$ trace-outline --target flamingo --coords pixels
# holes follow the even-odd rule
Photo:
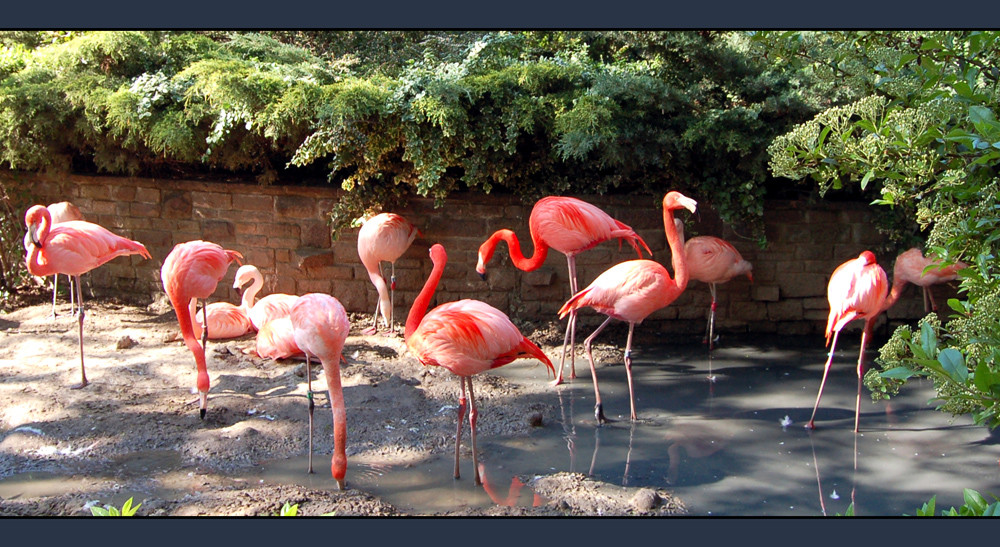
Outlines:
[[[332,457],[331,472],[340,489],[344,491],[347,462],[345,445],[347,436],[346,417],[339,364],[350,326],[346,311],[337,299],[326,294],[310,293],[299,298],[291,310],[290,317],[295,342],[305,353],[307,366],[309,413],[309,473],[313,473],[312,462],[312,427],[314,404],[311,386],[310,355],[321,362],[326,380],[333,416],[334,440],[334,453]]]
[[[872,331],[874,321],[883,310],[888,291],[888,281],[885,271],[877,263],[873,253],[865,250],[858,257],[842,264],[835,269],[828,284],[827,295],[830,308],[826,330],[826,344],[831,348],[825,365],[822,379],[811,418],[804,428],[815,429],[814,419],[833,358],[838,335],[842,328],[855,319],[865,319],[857,368],[858,389],[854,432],[858,432],[858,426],[860,410],[860,398],[865,348]]]
[[[506,229],[498,230],[480,246],[476,271],[485,280],[486,266],[492,258],[495,248],[501,240],[506,242],[515,267],[523,271],[534,271],[544,263],[550,247],[564,254],[567,260],[570,288],[570,295],[577,292],[575,256],[605,241],[616,238],[627,241],[642,259],[640,244],[651,257],[652,253],[641,237],[629,226],[615,219],[596,206],[572,197],[550,196],[538,200],[533,207],[529,217],[529,230],[535,252],[531,258],[525,258],[520,248],[520,243],[515,233]],[[563,368],[568,347],[571,358],[570,378],[576,378],[575,367],[575,336],[576,314],[575,309],[570,315],[563,344],[558,375],[552,385],[561,385],[563,378]]]
[[[198,299],[207,299],[215,290],[219,281],[224,277],[230,265],[234,260],[238,262],[242,261],[242,254],[236,251],[223,249],[220,245],[206,241],[196,240],[175,245],[164,261],[161,271],[161,280],[177,316],[180,329],[185,343],[194,356],[197,370],[197,386],[200,402],[200,417],[204,419],[207,409],[207,397],[210,385],[206,362],[206,346],[209,335],[206,329],[202,331],[201,343],[195,338],[193,316],[195,315]],[[207,324],[210,330],[212,324],[204,319],[207,314],[203,306],[203,324]]]
[[[48,205],[47,208],[53,225],[72,220],[85,220],[79,208],[69,201],[63,201]],[[53,275],[53,297],[52,316],[56,318],[56,302],[58,286],[58,275]],[[71,314],[74,314],[74,290],[72,280],[68,275],[69,281],[69,292],[71,303]]]
[[[466,299],[442,304],[427,312],[427,308],[440,280],[447,261],[447,253],[442,245],[434,244],[429,251],[433,268],[424,286],[412,304],[405,326],[404,338],[409,349],[424,366],[443,366],[459,377],[461,386],[456,437],[454,477],[459,479],[459,452],[463,418],[466,408],[466,387],[468,387],[470,406],[469,420],[472,442],[474,483],[481,486],[476,439],[476,427],[478,412],[472,388],[472,376],[490,369],[505,365],[517,359],[533,357],[545,364],[554,375],[553,365],[540,348],[524,336],[503,312],[481,301]]]
[[[26,265],[29,273],[41,277],[62,274],[74,277],[78,298],[78,314],[80,353],[81,383],[71,387],[75,389],[84,387],[89,384],[85,373],[83,339],[84,312],[80,276],[119,256],[137,254],[148,259],[152,257],[142,243],[119,236],[96,224],[80,220],[68,221],[53,225],[49,210],[40,204],[27,209],[25,219],[28,247],[26,257]]]
[[[237,338],[251,331],[252,325],[245,311],[244,307],[246,299],[244,295],[244,302],[239,306],[226,302],[215,302],[207,305],[205,310],[209,326],[208,331],[208,339],[215,340]],[[203,333],[203,319],[195,313],[193,326],[196,337],[201,337]]]
[[[895,305],[908,283],[922,287],[923,291],[925,312],[929,311],[928,302],[930,303],[930,309],[936,312],[937,308],[931,289],[932,285],[950,282],[958,277],[958,271],[967,267],[966,263],[960,262],[947,266],[943,266],[940,259],[925,256],[921,250],[915,247],[908,250],[898,255],[894,266],[892,287],[883,309],[888,309]]]
[[[673,211],[684,207],[694,214],[698,202],[675,191],[665,194],[662,204],[664,227],[667,241],[671,250],[674,275],[673,279],[664,267],[655,261],[643,259],[626,261],[613,266],[601,274],[586,288],[573,295],[558,311],[560,319],[573,311],[585,307],[591,307],[609,317],[585,340],[585,348],[592,375],[595,394],[595,417],[599,424],[607,423],[600,396],[596,371],[591,351],[592,342],[613,318],[629,322],[629,330],[624,357],[624,361],[628,380],[632,421],[637,421],[631,370],[631,345],[635,323],[640,323],[650,314],[670,304],[685,290],[689,278],[683,247],[683,235],[678,233],[674,220]]]
[[[737,276],[746,275],[752,283],[752,264],[744,259],[736,248],[730,243],[720,238],[712,236],[696,236],[686,241],[684,245],[684,252],[690,278],[709,284],[711,297],[710,314],[706,332],[706,341],[709,351],[713,350],[714,334],[714,322],[717,305],[717,297],[716,284],[725,283]],[[710,361],[709,379],[713,378]]]
[[[279,318],[288,316],[291,308],[299,297],[295,295],[280,293],[273,293],[256,301],[256,296],[263,285],[263,276],[257,267],[252,265],[243,265],[237,270],[233,287],[237,288],[245,286],[246,282],[251,282],[250,288],[245,289],[242,302],[253,328],[258,331],[262,330],[267,323]]]
[[[394,291],[396,287],[396,279],[394,269],[395,262],[409,247],[418,235],[422,235],[419,230],[402,216],[392,213],[381,213],[365,221],[358,234],[358,252],[361,260],[378,292],[378,301],[374,314],[372,326],[364,330],[362,334],[369,335],[377,333],[378,317],[380,312],[389,332],[393,332]],[[381,271],[381,261],[390,262],[392,270],[388,289]]]
[[[286,316],[267,322],[258,333],[256,339],[256,353],[260,358],[277,359],[300,358],[306,356],[297,344],[295,338],[290,316]]]

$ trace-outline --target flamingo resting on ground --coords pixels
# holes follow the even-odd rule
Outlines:
[[[89,384],[85,373],[83,339],[84,312],[80,276],[119,256],[137,254],[148,259],[152,257],[143,244],[117,235],[96,224],[80,220],[68,221],[53,226],[49,210],[40,204],[28,209],[25,216],[27,249],[26,264],[29,273],[41,277],[62,274],[74,277],[77,291],[80,352],[81,384],[71,387],[81,388]]]
[[[958,277],[958,271],[967,267],[966,263],[960,262],[944,267],[940,259],[925,256],[919,248],[912,248],[897,256],[893,273],[893,284],[888,297],[884,305],[884,309],[888,309],[895,305],[908,283],[922,287],[923,292],[925,313],[931,310],[937,312],[937,306],[931,290],[932,285],[950,282]]]
[[[200,344],[195,337],[192,318],[196,311],[198,299],[207,299],[213,294],[219,281],[224,277],[232,261],[242,261],[242,255],[236,251],[223,249],[219,244],[197,240],[176,244],[164,261],[161,271],[161,280],[177,316],[182,336],[185,343],[194,356],[197,370],[197,386],[200,402],[200,417],[204,419],[207,409],[207,397],[210,385],[206,362],[206,346],[209,335],[208,330],[203,330]],[[203,306],[203,324],[212,325],[205,318],[206,313]]]
[[[416,227],[400,215],[392,213],[381,213],[365,221],[358,234],[358,252],[361,260],[378,292],[378,299],[371,327],[364,330],[363,334],[369,335],[377,333],[378,319],[380,311],[389,334],[393,332],[394,291],[396,287],[396,281],[394,268],[396,260],[403,255],[420,232]],[[381,271],[381,261],[388,261],[391,265],[392,271],[388,289]]]
[[[203,316],[207,315],[208,325],[208,339],[215,340],[236,338],[245,335],[253,329],[247,310],[251,308],[249,294],[245,292],[242,296],[241,304],[237,306],[228,302],[215,302],[207,305]],[[203,333],[203,319],[195,313],[193,318],[194,322],[193,326],[196,337],[201,337]]]
[[[350,326],[345,309],[337,299],[326,294],[313,293],[304,295],[297,300],[290,313],[290,319],[296,344],[305,353],[307,365],[309,416],[309,473],[312,473],[312,426],[314,405],[311,384],[310,356],[319,360],[323,367],[333,414],[334,446],[331,467],[332,476],[337,482],[340,489],[344,491],[347,461],[345,444],[347,436],[346,417],[339,364]]]
[[[252,265],[243,265],[237,270],[234,282],[233,288],[244,287],[248,281],[252,284],[244,290],[242,305],[246,308],[246,313],[254,329],[258,331],[262,330],[267,323],[278,318],[287,317],[298,296],[281,293],[273,293],[256,301],[256,296],[263,286],[263,276],[257,267]]]
[[[495,248],[501,240],[507,243],[512,262],[521,271],[534,271],[544,263],[550,247],[564,254],[567,260],[571,296],[577,292],[575,256],[605,241],[616,238],[627,241],[642,259],[641,246],[651,257],[652,253],[639,235],[629,226],[613,218],[596,206],[572,197],[550,196],[537,200],[529,216],[529,229],[534,249],[532,258],[525,258],[520,248],[519,240],[514,232],[506,229],[498,230],[480,246],[476,271],[485,279],[486,271],[485,267],[492,258]],[[563,378],[563,367],[568,349],[570,354],[571,366],[570,378],[575,378],[575,336],[576,314],[574,309],[570,314],[560,359],[559,372],[552,385],[561,385]]]
[[[864,329],[862,333],[861,346],[857,367],[858,387],[854,432],[858,432],[858,426],[860,410],[860,398],[865,348],[872,332],[874,321],[883,310],[888,291],[888,281],[885,271],[877,263],[873,253],[865,250],[858,257],[842,264],[835,269],[828,284],[827,295],[830,308],[826,330],[826,342],[830,349],[829,356],[825,364],[823,376],[811,418],[805,427],[814,430],[814,419],[833,358],[838,335],[842,328],[855,319],[864,319]]]
[[[48,205],[46,208],[49,212],[52,224],[55,225],[64,222],[74,220],[85,220],[78,207],[68,201],[63,201]],[[58,285],[58,275],[53,275],[53,297],[52,316],[56,318],[56,304]],[[72,279],[68,276],[69,282],[69,292],[71,304],[71,314],[75,313],[74,310],[74,289]]]
[[[628,380],[632,421],[637,421],[631,369],[631,345],[635,323],[640,323],[650,314],[670,304],[685,290],[688,280],[688,274],[684,252],[683,235],[678,233],[672,211],[683,208],[695,213],[697,202],[673,190],[665,195],[662,203],[664,227],[667,241],[671,251],[675,278],[671,278],[665,267],[655,261],[642,259],[623,262],[610,268],[600,275],[586,288],[573,295],[559,310],[560,318],[580,308],[591,307],[609,317],[585,340],[585,348],[593,380],[595,395],[595,417],[599,424],[608,422],[604,415],[591,348],[592,342],[613,318],[629,322],[629,330],[624,357],[624,361]]]
[[[256,336],[256,352],[259,357],[269,359],[280,359],[301,358],[306,356],[296,342],[290,316],[275,319],[266,323]]]
[[[429,249],[433,268],[423,288],[412,304],[406,323],[404,337],[409,349],[424,366],[443,366],[459,377],[461,387],[456,438],[454,478],[459,478],[459,451],[463,419],[466,408],[466,387],[468,388],[470,407],[469,420],[472,442],[474,481],[476,485],[482,484],[479,471],[476,437],[476,427],[478,412],[472,388],[472,376],[487,370],[505,365],[519,358],[533,357],[545,364],[554,375],[553,365],[539,347],[523,336],[504,313],[483,302],[468,299],[442,304],[427,312],[427,308],[443,272],[448,257],[442,244],[435,244]]]
[[[712,236],[696,236],[686,241],[684,245],[684,252],[690,278],[708,284],[710,288],[711,298],[710,315],[706,332],[706,341],[709,351],[713,350],[714,334],[714,322],[717,306],[717,294],[716,285],[727,282],[737,276],[744,275],[752,282],[752,264],[744,259],[736,248],[725,240]]]

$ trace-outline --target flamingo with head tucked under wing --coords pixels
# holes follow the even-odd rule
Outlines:
[[[396,286],[395,263],[406,251],[420,232],[414,225],[398,214],[390,213],[380,213],[364,222],[358,234],[357,244],[359,257],[378,293],[378,301],[374,314],[372,326],[362,332],[367,335],[374,334],[378,331],[378,318],[380,313],[390,335],[394,332],[394,293]],[[391,269],[390,284],[387,286],[381,271],[381,265],[383,261],[390,263]]]
[[[456,436],[454,477],[459,479],[459,451],[463,418],[466,408],[466,387],[469,395],[469,420],[472,442],[474,479],[475,485],[481,485],[476,440],[476,427],[478,412],[472,388],[472,377],[481,372],[505,365],[519,358],[535,358],[542,362],[554,373],[552,362],[533,342],[523,336],[504,313],[481,301],[468,299],[441,304],[428,312],[427,308],[441,278],[448,257],[442,244],[434,244],[430,250],[433,268],[423,288],[412,304],[406,323],[404,338],[409,349],[423,365],[444,367],[460,378],[461,390],[458,412],[458,424]]]
[[[826,330],[826,342],[830,349],[829,355],[824,367],[824,373],[811,417],[805,428],[814,429],[814,419],[833,358],[838,335],[842,328],[856,319],[865,320],[857,366],[858,388],[854,431],[858,433],[858,426],[860,411],[860,399],[865,349],[872,332],[874,321],[883,310],[888,291],[888,280],[885,272],[877,263],[873,253],[865,250],[858,257],[842,264],[835,269],[828,284],[827,295],[830,308]]]
[[[207,331],[203,330],[200,344],[195,337],[192,318],[197,308],[197,300],[209,298],[215,290],[219,281],[224,277],[232,261],[240,262],[242,255],[236,251],[223,249],[219,244],[197,240],[176,244],[164,261],[161,271],[161,280],[177,316],[181,332],[185,343],[194,356],[197,370],[197,386],[200,402],[200,417],[204,419],[207,409],[207,397],[210,385],[206,361],[206,346],[209,335]],[[203,318],[203,324],[207,324],[211,329],[211,324]]]
[[[603,412],[591,347],[593,341],[613,318],[629,322],[629,329],[624,358],[629,390],[632,422],[637,420],[635,407],[631,365],[631,344],[635,324],[640,323],[650,314],[670,304],[685,290],[689,279],[683,247],[683,235],[678,233],[672,211],[684,208],[695,213],[697,202],[673,190],[665,195],[662,203],[664,227],[668,244],[671,250],[674,277],[660,264],[654,261],[641,259],[622,262],[610,268],[596,278],[589,286],[573,295],[559,310],[560,318],[583,307],[591,307],[609,317],[584,341],[585,349],[591,370],[595,394],[595,417],[600,424],[608,421]]]
[[[480,246],[476,271],[485,279],[486,265],[492,258],[495,248],[500,241],[506,241],[514,266],[523,271],[532,271],[537,269],[545,262],[549,247],[563,253],[567,259],[571,295],[577,292],[575,256],[607,240],[618,238],[628,242],[642,259],[641,245],[649,255],[653,255],[645,242],[631,227],[615,219],[596,206],[572,197],[550,196],[537,200],[529,216],[529,229],[535,252],[531,258],[525,258],[520,248],[520,243],[515,233],[506,229],[498,230]],[[564,362],[568,348],[571,358],[570,378],[575,378],[575,334],[576,314],[574,309],[570,314],[561,354],[559,372],[552,385],[562,384]]]
[[[80,351],[81,384],[72,387],[81,388],[89,384],[85,373],[83,339],[84,311],[80,276],[119,256],[138,254],[147,259],[152,257],[143,244],[117,235],[96,224],[80,220],[68,221],[53,225],[48,209],[40,204],[28,209],[24,218],[28,233],[25,239],[28,244],[26,263],[29,273],[41,277],[62,274],[75,278],[79,309],[78,314]]]

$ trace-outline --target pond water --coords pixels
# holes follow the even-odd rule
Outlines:
[[[860,434],[853,433],[858,345],[838,347],[816,419],[816,430],[806,430],[827,355],[822,345],[803,345],[811,340],[787,339],[767,342],[725,341],[710,357],[715,381],[708,381],[710,359],[703,345],[640,347],[633,354],[638,423],[631,424],[625,369],[620,365],[597,368],[606,415],[616,421],[597,427],[593,413],[593,389],[586,361],[578,362],[578,378],[552,391],[561,415],[523,439],[480,438],[481,462],[491,491],[471,485],[471,461],[463,457],[463,480],[451,479],[452,458],[448,454],[413,466],[380,467],[352,458],[349,484],[379,496],[401,509],[422,513],[501,504],[530,505],[543,502],[530,491],[530,477],[564,471],[584,473],[611,484],[668,489],[682,499],[693,516],[830,516],[846,513],[852,501],[857,516],[899,516],[912,513],[936,494],[938,510],[961,505],[963,488],[972,488],[987,496],[1000,493],[1000,437],[968,419],[933,410],[933,387],[928,380],[911,381],[896,398],[873,403],[866,388],[862,390]],[[305,459],[274,462],[262,468],[263,480],[331,487],[324,473],[306,477]],[[507,366],[492,372],[517,382],[537,381],[535,367]],[[479,420],[489,420],[486,409]],[[877,354],[870,350],[867,362]]]

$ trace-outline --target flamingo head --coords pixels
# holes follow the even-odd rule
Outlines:
[[[876,264],[876,257],[871,251],[865,250],[860,254],[858,258],[862,261],[864,265]]]
[[[665,209],[669,209],[673,210],[683,208],[688,209],[691,213],[695,213],[697,208],[697,202],[693,199],[686,196],[676,191],[671,191],[666,194],[661,205]]]
[[[50,215],[46,207],[41,205],[34,205],[26,211],[25,219],[25,223],[28,233],[26,237],[26,241],[30,240],[30,242],[37,246],[41,246],[37,233],[39,226],[43,219],[50,219]]]
[[[233,288],[239,290],[243,290],[243,287],[249,282],[253,281],[255,271],[259,276],[259,271],[254,265],[244,265],[239,267],[236,273]]]
[[[441,244],[437,243],[430,248],[429,253],[432,261],[435,265],[439,263],[445,263],[447,260],[447,254],[444,248]]]

